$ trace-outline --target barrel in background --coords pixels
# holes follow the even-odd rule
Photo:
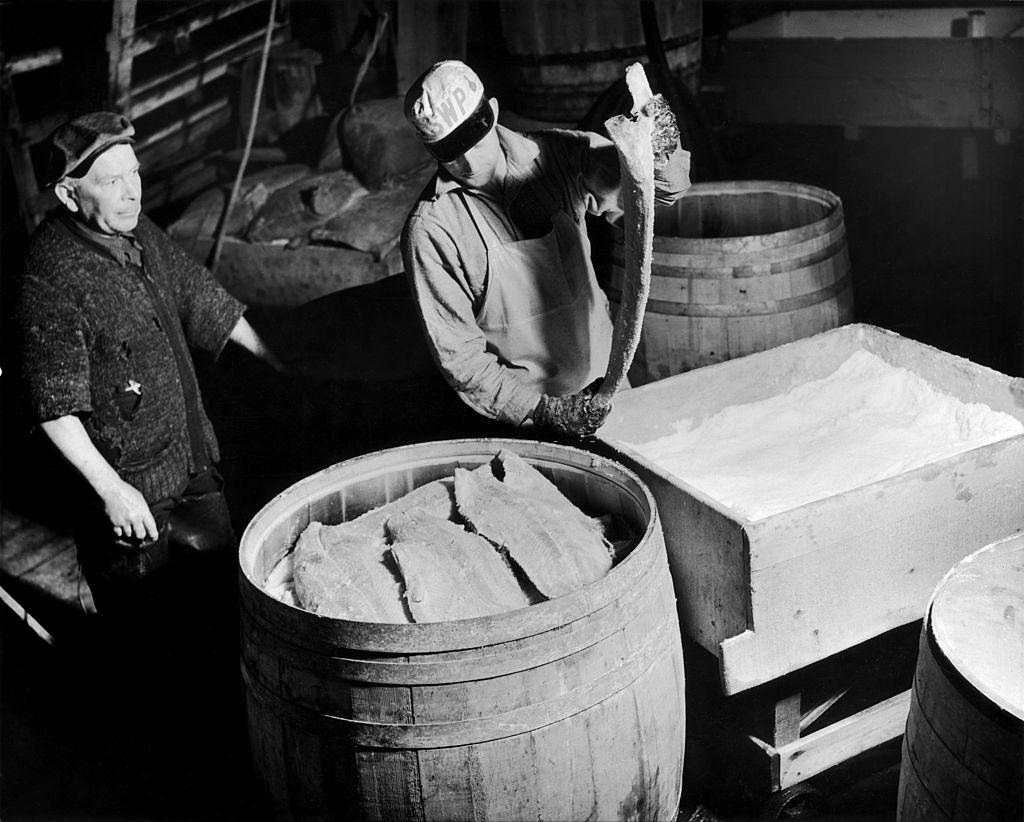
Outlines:
[[[1024,780],[1024,533],[982,548],[955,566],[937,586],[923,627],[911,706],[903,743],[898,800],[899,822],[930,822],[934,820],[962,820],[966,822],[1000,822],[1024,818],[1022,787]]]
[[[674,204],[656,209],[651,285],[642,335],[630,377],[634,386],[704,366],[761,351],[849,323],[853,318],[852,281],[842,204],[835,194],[814,186],[775,181],[733,181],[696,184]],[[625,264],[622,226],[616,229],[608,294],[614,304],[620,298]]]
[[[290,487],[261,510],[246,529],[240,545],[242,656],[253,761],[272,816],[282,819],[674,819],[681,794],[685,723],[682,655],[675,601],[657,509],[648,488],[622,466],[575,448],[532,441],[477,439],[427,443],[383,451],[334,465]],[[462,467],[473,469],[503,448],[512,449],[548,476],[574,503],[623,516],[642,537],[631,553],[600,580],[566,596],[506,614],[447,623],[390,625],[321,618],[270,598],[260,586],[309,521],[341,522]]]
[[[509,61],[512,99],[508,101],[515,113],[538,120],[574,124],[580,121],[603,90],[624,77],[626,66],[637,61],[648,62],[638,2],[621,3],[616,0],[501,0],[501,20]],[[657,18],[669,69],[696,93],[700,66],[702,10],[699,0],[655,0]]]

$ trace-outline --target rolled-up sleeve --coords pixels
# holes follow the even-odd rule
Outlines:
[[[19,374],[26,393],[26,410],[37,424],[72,414],[82,415],[92,412],[89,357],[81,312],[67,295],[59,293],[50,283],[28,276],[23,282],[14,317],[15,326],[19,337]]]
[[[487,348],[486,338],[476,322],[472,296],[466,278],[462,273],[463,264],[457,244],[451,235],[430,221],[413,214],[403,231],[402,248],[406,271],[411,280],[426,335],[436,362],[448,382],[466,404],[482,415],[516,425],[520,424],[531,414],[542,394],[528,387]]]

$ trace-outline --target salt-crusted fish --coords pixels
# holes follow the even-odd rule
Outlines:
[[[435,517],[420,508],[388,519],[387,530],[392,540],[391,553],[397,564],[404,583],[407,603],[414,621],[425,622],[467,618],[505,612],[528,606],[530,602],[505,560],[490,542],[455,523]]]
[[[360,529],[342,526],[327,526],[315,521],[305,529],[298,539],[294,552],[294,579],[296,600],[302,608],[322,616],[350,620],[389,623],[410,622],[402,601],[400,580],[386,562],[385,552],[387,547],[383,538],[374,536]]]
[[[458,510],[475,531],[506,551],[541,594],[550,598],[567,594],[602,577],[612,565],[603,536],[574,517],[569,517],[552,506],[491,477],[457,468],[455,472],[455,493]]]
[[[604,534],[604,527],[601,520],[588,516],[560,492],[557,486],[513,451],[503,449],[497,454],[497,459],[504,472],[502,481],[505,485],[548,505],[564,514],[577,520],[583,525],[602,535]]]

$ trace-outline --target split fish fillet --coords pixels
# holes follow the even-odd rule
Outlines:
[[[626,81],[633,98],[633,117],[617,116],[606,121],[605,126],[618,152],[621,171],[624,215],[625,265],[621,302],[614,326],[610,357],[603,381],[593,401],[596,406],[607,405],[624,380],[634,357],[642,329],[644,312],[650,289],[654,219],[654,151],[652,144],[655,120],[653,115],[644,111],[644,107],[653,97],[641,64],[635,62],[626,70]]]
[[[346,529],[342,526],[327,526],[315,521],[305,529],[298,539],[294,552],[294,578],[296,599],[302,608],[322,616],[350,620],[387,623],[405,623],[410,621],[402,602],[400,581],[386,563],[384,554],[387,547],[383,538],[373,536],[359,529]]]
[[[567,594],[604,576],[611,566],[611,559],[602,536],[579,521],[490,476],[471,473],[463,469],[455,469],[455,493],[458,510],[476,532],[506,551],[541,594],[549,598]]]
[[[417,509],[388,519],[387,529],[393,541],[390,549],[405,584],[405,597],[410,612],[415,622],[434,622],[476,617],[505,612],[528,606],[530,602],[516,580],[512,570],[490,542],[456,524]]]
[[[569,517],[576,519],[584,526],[592,529],[600,535],[604,536],[604,526],[601,520],[588,516],[560,492],[557,486],[513,451],[503,449],[496,457],[504,471],[503,480],[504,484],[547,505]]]
[[[445,478],[427,483],[394,500],[338,525],[325,525],[315,521],[300,535],[292,555],[292,563],[295,594],[300,607],[320,615],[353,620],[388,622],[410,622],[402,603],[400,579],[390,566],[387,551],[385,523],[388,519],[413,509],[419,509],[441,518],[451,518],[455,513],[454,484],[452,479]],[[490,474],[490,466],[486,464],[478,470]]]
[[[414,509],[422,509],[428,513],[443,519],[450,519],[456,514],[453,479],[445,478],[427,483],[414,489],[403,496],[369,511],[350,521],[331,527],[349,529],[356,529],[383,539],[386,535],[385,523],[391,518]],[[489,473],[490,468],[486,466]]]

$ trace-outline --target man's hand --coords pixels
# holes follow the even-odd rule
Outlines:
[[[676,120],[671,108],[663,96],[659,94],[651,98],[644,106],[642,110],[644,114],[654,118],[654,126],[652,136],[652,147],[654,154],[654,165],[656,169],[662,168],[667,164],[669,156],[679,147],[680,134]]]
[[[159,534],[156,522],[143,496],[136,488],[118,478],[96,489],[104,505],[104,511],[111,523],[115,536],[123,539],[156,540]]]
[[[604,422],[611,410],[611,403],[599,406],[593,404],[593,398],[602,380],[598,379],[580,391],[573,394],[559,396],[543,395],[533,415],[534,422],[538,425],[561,435],[580,438],[593,435]]]
[[[69,415],[41,423],[40,427],[66,459],[79,471],[101,500],[115,536],[125,539],[155,539],[159,536],[156,522],[142,494],[135,488],[122,480],[93,444],[79,418],[73,415]]]

